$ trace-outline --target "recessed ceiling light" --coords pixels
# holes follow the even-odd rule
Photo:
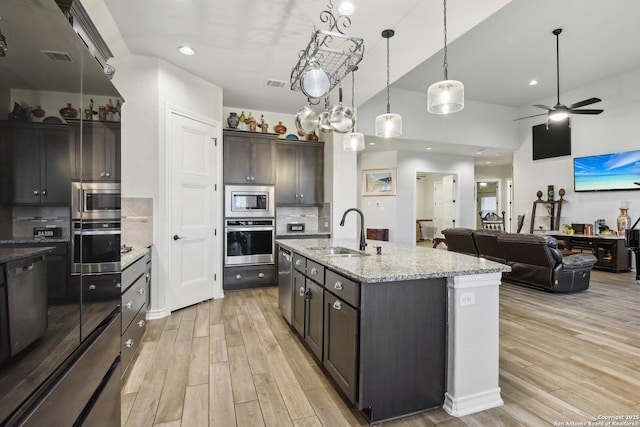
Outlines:
[[[370,142],[367,144],[371,145],[375,145],[377,143],[373,142]]]
[[[488,164],[491,164],[491,161],[487,161],[484,163]]]
[[[342,15],[349,16],[353,14],[355,10],[355,6],[352,2],[348,1],[343,1],[338,8],[338,12]]]
[[[538,81],[534,79],[532,79],[529,83],[530,86],[534,86],[538,84]]]
[[[432,147],[427,147],[426,150],[432,150]]]
[[[195,54],[195,50],[192,48],[188,46],[182,46],[178,47],[178,49],[179,52],[185,55],[193,55]]]

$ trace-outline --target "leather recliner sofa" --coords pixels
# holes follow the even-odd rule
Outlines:
[[[503,281],[530,286],[554,292],[574,292],[588,289],[591,269],[598,259],[593,255],[581,253],[567,256],[563,256],[558,247],[556,239],[550,236],[546,236],[527,234],[504,233],[497,236],[497,241],[504,254],[506,262],[511,268],[511,272],[503,273]]]
[[[478,251],[478,256],[486,259],[504,264],[507,264],[503,250],[498,243],[497,239],[499,235],[505,234],[506,232],[500,230],[480,229],[478,230],[474,230],[472,234]]]
[[[478,250],[475,242],[473,238],[473,232],[474,230],[466,228],[448,228],[441,231],[445,237],[445,241],[448,251],[456,252],[474,256],[478,256]]]

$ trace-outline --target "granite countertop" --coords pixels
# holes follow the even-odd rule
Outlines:
[[[281,231],[276,231],[276,238],[300,237],[304,238],[317,236],[318,237],[326,237],[330,236],[330,232],[326,231],[326,232],[319,231],[315,231],[293,232]]]
[[[358,281],[370,283],[469,275],[488,273],[497,273],[511,271],[509,266],[484,259],[448,251],[426,247],[370,240],[366,250],[367,256],[353,257],[327,256],[308,248],[318,247],[339,246],[357,250],[359,243],[354,239],[276,239],[278,244]],[[382,255],[376,255],[376,246],[382,246]]]
[[[121,255],[121,269],[123,270],[136,261],[147,254],[150,250],[146,247],[134,247],[131,251]]]
[[[50,238],[46,238],[36,239],[32,236],[25,236],[27,237],[22,237],[4,238],[0,239],[0,244],[10,244],[21,243],[19,244],[28,243],[66,243],[70,242],[70,238],[68,237]]]
[[[20,259],[47,253],[54,249],[53,247],[36,247],[32,248],[0,248],[0,264],[3,264]]]

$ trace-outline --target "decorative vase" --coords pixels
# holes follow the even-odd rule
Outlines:
[[[78,111],[74,108],[73,108],[71,103],[67,103],[67,107],[60,109],[60,115],[64,118],[73,118],[77,117]]]
[[[279,121],[277,125],[274,126],[274,129],[275,133],[279,134],[283,134],[286,133],[287,129],[286,126],[283,125],[281,121]]]
[[[229,128],[233,129],[237,129],[238,125],[240,121],[237,115],[237,113],[233,112],[231,112],[229,118],[228,116],[227,121]]]
[[[43,117],[45,115],[45,111],[42,109],[40,105],[38,105],[32,112],[33,116],[39,118]]]
[[[620,214],[617,218],[617,224],[618,234],[624,236],[626,231],[630,226],[631,219],[628,214],[628,208],[619,208],[620,210]]]
[[[313,132],[307,136],[307,139],[310,141],[318,141],[319,139],[318,135],[317,135],[314,130],[314,132]]]

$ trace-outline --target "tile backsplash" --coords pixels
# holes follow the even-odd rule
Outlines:
[[[282,234],[287,232],[287,224],[292,223],[301,224],[305,224],[305,233],[330,233],[330,208],[328,203],[320,207],[278,207],[276,211],[276,234]]]
[[[136,248],[150,246],[153,242],[153,198],[122,197],[121,201],[122,233],[122,244]]]

